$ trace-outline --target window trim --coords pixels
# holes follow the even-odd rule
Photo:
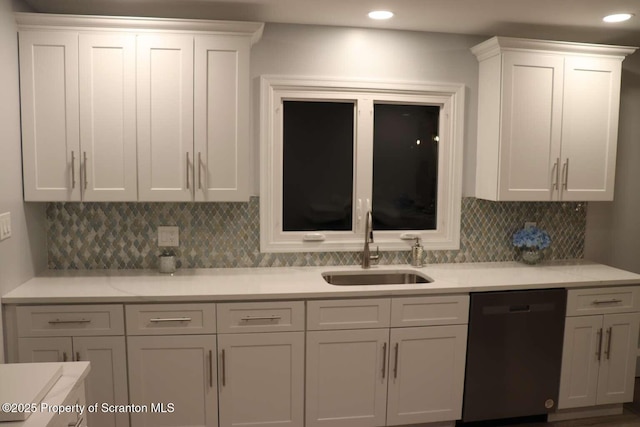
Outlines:
[[[421,237],[424,247],[429,250],[439,249],[460,249],[460,220],[462,185],[465,86],[461,84],[415,83],[411,82],[385,82],[280,76],[260,76],[260,252],[303,252],[362,251],[364,236],[364,214],[370,204],[373,167],[372,155],[373,126],[365,127],[373,119],[363,120],[363,114],[377,102],[441,105],[438,189],[438,221],[436,230],[420,230],[374,231],[375,245],[379,245],[380,250],[408,250],[416,237]],[[347,232],[321,232],[325,237],[325,241],[303,241],[302,237],[312,233],[304,232],[282,232],[282,112],[281,103],[283,99],[294,100],[353,101],[356,106],[357,119],[355,124],[354,159],[354,229]]]

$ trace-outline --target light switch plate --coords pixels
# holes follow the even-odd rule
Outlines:
[[[7,213],[0,214],[0,241],[10,238],[12,233],[11,232],[11,221],[10,212],[5,212]]]
[[[175,226],[158,226],[158,247],[179,247],[179,227]]]

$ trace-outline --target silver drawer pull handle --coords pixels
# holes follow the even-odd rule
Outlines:
[[[241,318],[240,320],[245,322],[252,321],[264,320],[273,321],[280,320],[282,316],[277,316],[273,315],[275,316],[246,316]]]
[[[192,318],[190,317],[178,317],[174,318],[153,318],[149,319],[149,321],[154,323],[167,322],[188,322],[192,320]]]
[[[59,319],[52,320],[47,323],[52,324],[75,324],[90,323],[92,319],[78,319],[74,320],[70,319],[68,320],[64,320],[57,318]]]
[[[606,304],[622,303],[622,300],[620,299],[611,299],[607,300],[594,300],[592,303],[593,305]]]

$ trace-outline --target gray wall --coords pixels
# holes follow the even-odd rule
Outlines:
[[[638,51],[623,62],[620,117],[615,190],[615,201],[606,203],[589,203],[585,248],[585,258],[600,262],[631,271],[640,273],[640,73],[640,53]]]
[[[253,47],[251,55],[251,75],[253,83],[253,127],[254,131],[253,156],[255,165],[254,194],[259,194],[259,166],[259,79],[260,75],[280,75],[314,77],[444,83],[457,83],[466,85],[463,196],[473,196],[475,192],[475,172],[477,105],[478,65],[476,58],[468,49],[488,38],[464,35],[335,27],[309,26],[282,24],[267,24],[262,39]]]
[[[12,13],[12,5],[10,0],[0,0],[0,95],[0,172],[0,213],[11,211],[12,227],[12,238],[0,242],[0,295],[6,293],[32,277],[37,272],[46,268],[46,242],[44,204],[24,204],[22,200],[22,186],[20,126],[18,83],[18,58],[15,20]],[[2,321],[0,317],[0,337],[2,333]],[[0,350],[0,363],[4,360]]]

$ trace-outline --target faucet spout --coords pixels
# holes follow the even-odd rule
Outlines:
[[[377,247],[375,255],[371,254],[370,247],[370,243],[374,243],[372,224],[372,212],[367,210],[365,221],[365,227],[364,246],[362,256],[362,262],[361,264],[363,269],[367,269],[371,267],[371,262],[377,263],[379,260],[379,250]]]

